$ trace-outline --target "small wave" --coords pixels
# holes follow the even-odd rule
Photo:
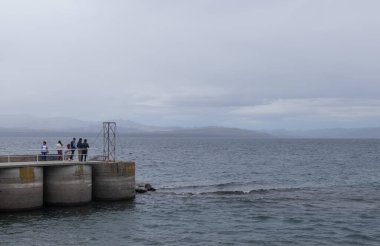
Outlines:
[[[246,183],[233,182],[218,184],[212,186],[214,186],[220,188],[225,188],[239,186],[244,186],[253,185],[257,183],[253,181],[252,182]]]
[[[349,234],[351,235],[347,235],[345,238],[356,240],[372,241],[374,239],[371,237],[366,235],[360,234]]]
[[[203,192],[198,194],[203,195],[207,195],[211,194],[218,195],[240,195],[247,194],[247,192],[241,191],[215,191],[213,192]]]
[[[208,185],[184,186],[178,187],[167,187],[159,189],[159,192],[176,194],[187,195],[185,194],[192,195],[215,195],[226,196],[256,194],[264,194],[278,192],[294,192],[303,188],[287,187],[286,188],[280,187],[260,188],[254,189],[253,182],[247,183],[243,183],[231,182],[229,183],[218,184]]]
[[[244,183],[230,182],[228,183],[215,184],[199,185],[191,185],[187,186],[171,187],[164,187],[160,189],[158,189],[162,192],[178,193],[183,194],[185,193],[202,194],[217,192],[237,192],[235,191],[248,193],[254,186],[254,182]]]
[[[297,191],[302,189],[304,188],[269,188],[265,189],[258,189],[249,191],[250,194],[258,193],[259,194],[263,194],[273,192],[292,192]]]
[[[229,182],[227,183],[214,184],[198,185],[181,186],[175,187],[164,187],[160,189],[165,190],[176,190],[191,189],[195,190],[200,189],[208,189],[212,188],[217,189],[224,189],[234,187],[240,187],[252,185],[256,184],[256,182],[240,183],[242,182]]]

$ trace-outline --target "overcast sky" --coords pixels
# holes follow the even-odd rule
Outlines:
[[[31,0],[0,1],[0,114],[27,114],[50,117],[61,116],[89,120],[129,119],[140,123],[161,126],[205,126],[212,125],[236,127],[251,129],[301,129],[339,127],[380,127],[380,1],[376,0],[246,0],[173,0],[169,1],[125,0]]]

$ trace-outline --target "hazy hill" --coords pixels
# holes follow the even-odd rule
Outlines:
[[[37,117],[29,115],[0,115],[0,127],[9,129],[12,128],[38,130],[50,131],[53,130],[63,130],[70,129],[78,127],[94,127],[96,126],[100,127],[99,123],[96,122],[84,121],[72,118],[58,117],[50,117],[45,118]]]
[[[340,128],[323,129],[307,130],[289,131],[285,131],[274,133],[278,136],[287,137],[285,136],[296,138],[368,138],[373,139],[380,138],[380,127],[378,128],[354,128],[350,129]]]
[[[31,131],[76,132],[96,133],[102,131],[102,121],[89,121],[79,120],[74,118],[64,117],[50,117],[44,118],[27,115],[0,115],[0,131],[7,132],[14,130],[24,132]],[[137,123],[132,121],[126,120],[109,120],[111,121],[115,121],[117,124],[118,131],[126,133],[151,132],[162,131],[167,131],[173,129],[179,129],[177,128],[149,126]]]
[[[224,137],[234,137],[257,138],[271,138],[275,137],[269,134],[257,131],[248,130],[236,128],[220,127],[209,126],[209,127],[192,128],[180,129],[173,130],[165,132],[161,132],[160,134],[165,135],[188,136],[204,136],[215,137],[219,136]]]
[[[102,122],[98,121],[85,121],[76,119],[60,117],[61,118],[42,118],[31,116],[8,116],[0,116],[0,134],[3,136],[30,136],[53,135],[60,136],[65,134],[78,133],[85,133],[88,135],[96,135],[102,132]],[[114,120],[117,124],[117,130],[118,134],[146,135],[155,136],[191,136],[234,137],[263,138],[270,138],[274,136],[261,132],[235,128],[217,127],[184,128],[176,127],[161,127],[144,125],[128,120]]]
[[[283,130],[257,131],[234,128],[212,126],[195,128],[167,127],[160,127],[141,124],[127,120],[118,119],[110,121],[117,122],[117,130],[118,134],[161,136],[208,136],[262,138],[355,138],[380,138],[380,127],[376,128],[368,128],[346,129],[342,128],[307,130]],[[47,135],[64,136],[71,133],[85,133],[88,135],[97,135],[102,132],[102,121],[87,121],[63,117],[56,117],[44,118],[27,115],[0,115],[0,132],[1,136],[36,136]]]

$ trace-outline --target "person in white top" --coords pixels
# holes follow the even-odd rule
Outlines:
[[[47,157],[48,149],[46,141],[43,141],[43,143],[41,147],[41,159],[42,161],[46,161],[47,159]]]
[[[63,158],[63,145],[61,141],[60,139],[56,145],[56,147],[58,158],[58,160],[62,160]]]
[[[65,158],[63,159],[67,160],[71,160],[70,155],[71,157],[71,146],[72,145],[68,144],[67,145],[64,152],[64,156]]]

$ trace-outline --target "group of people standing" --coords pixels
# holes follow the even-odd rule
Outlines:
[[[67,144],[65,148],[60,139],[56,145],[58,160],[73,160],[74,158],[75,153],[76,149],[78,153],[78,159],[80,162],[85,161],[87,160],[87,156],[89,147],[90,147],[86,139],[85,138],[82,142],[82,138],[79,138],[78,142],[76,142],[76,138],[72,138],[74,139],[68,144]],[[41,146],[41,160],[46,161],[46,158],[49,151],[48,150],[47,142],[43,140],[43,144]]]
[[[76,144],[76,138],[72,138],[74,139],[67,145],[67,150],[71,150],[70,160],[73,160],[74,155],[76,149],[78,152],[78,160],[81,161],[86,161],[89,147],[89,145],[86,138],[82,142],[82,138],[79,138],[78,142]]]

